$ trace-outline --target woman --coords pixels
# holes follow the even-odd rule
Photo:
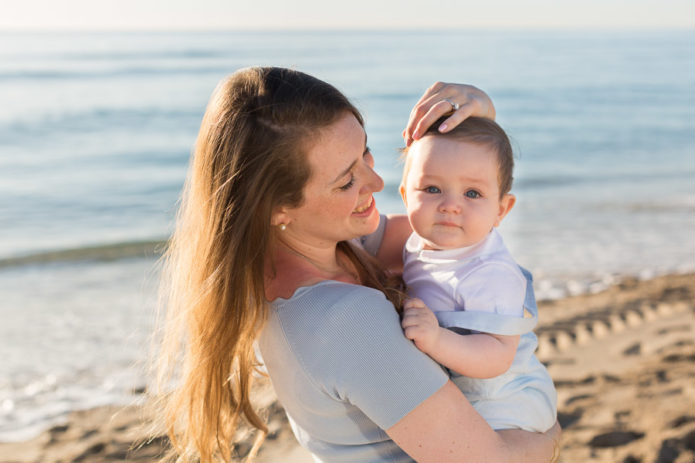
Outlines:
[[[178,353],[183,351],[182,380],[166,401],[167,426],[175,451],[186,459],[231,460],[231,441],[240,416],[262,431],[266,430],[250,401],[252,379],[258,366],[254,346],[257,342],[279,398],[289,416],[298,440],[321,461],[379,462],[416,461],[550,461],[558,428],[548,435],[517,431],[493,432],[439,367],[403,337],[395,308],[401,304],[399,288],[375,262],[398,267],[402,245],[410,231],[403,218],[385,219],[378,214],[371,194],[383,189],[383,180],[375,173],[360,114],[335,87],[305,74],[281,68],[253,68],[237,72],[218,86],[204,116],[179,212],[178,223],[167,254],[168,318],[161,380],[174,370]],[[471,114],[494,117],[494,108],[486,95],[473,87],[435,84],[417,104],[404,136],[414,139],[446,111],[458,110],[443,124],[453,126]],[[353,240],[364,236],[363,246]]]

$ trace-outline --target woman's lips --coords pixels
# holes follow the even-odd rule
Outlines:
[[[358,215],[365,215],[369,213],[371,213],[371,211],[374,207],[375,202],[374,201],[373,196],[371,196],[366,204],[361,207],[356,208],[353,212],[353,214]]]

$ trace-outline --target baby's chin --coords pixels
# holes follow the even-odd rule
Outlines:
[[[423,249],[428,250],[449,250],[461,248],[469,246],[472,244],[459,240],[440,240],[434,241],[427,239],[423,239],[424,243]]]

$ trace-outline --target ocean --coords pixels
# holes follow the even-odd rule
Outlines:
[[[410,110],[426,87],[437,81],[472,83],[488,92],[496,104],[498,120],[512,138],[517,155],[514,188],[518,203],[500,228],[517,262],[533,271],[540,299],[598,291],[625,278],[695,271],[695,31],[583,31],[473,30],[438,32],[429,31],[68,33],[0,33],[0,321],[0,441],[25,440],[64,418],[69,411],[107,404],[133,403],[147,381],[143,368],[156,302],[157,250],[170,232],[188,161],[205,105],[218,80],[240,68],[259,64],[292,67],[331,82],[345,93],[365,115],[369,143],[386,186],[375,198],[381,212],[404,212],[398,195],[400,134]]]

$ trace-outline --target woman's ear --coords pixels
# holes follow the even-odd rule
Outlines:
[[[511,210],[515,204],[516,198],[513,194],[506,194],[500,199],[498,215],[493,226],[498,227],[502,220]]]
[[[282,224],[286,226],[291,222],[290,218],[285,208],[283,207],[278,207],[274,209],[271,215],[271,226],[278,226]]]

